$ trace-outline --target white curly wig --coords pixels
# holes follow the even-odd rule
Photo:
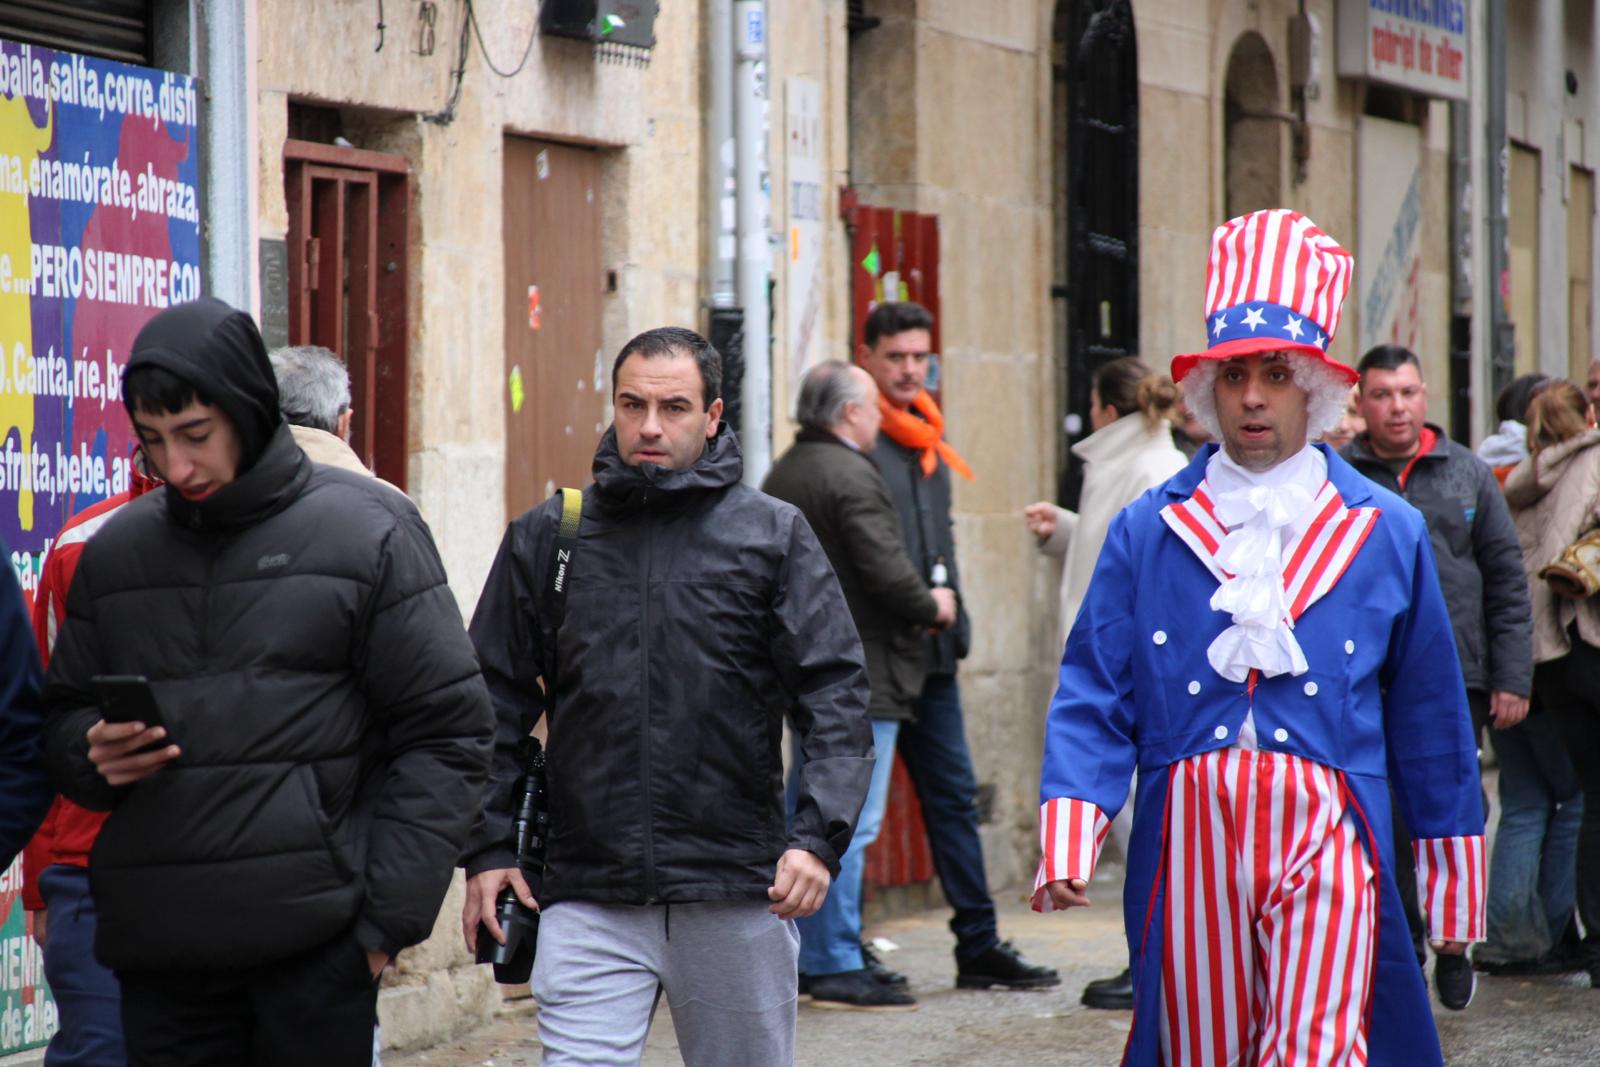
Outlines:
[[[1338,426],[1345,412],[1350,395],[1350,384],[1331,367],[1315,358],[1290,358],[1288,362],[1295,384],[1308,395],[1307,440],[1313,443]],[[1222,361],[1214,359],[1199,360],[1180,383],[1188,409],[1214,440],[1221,440],[1222,434],[1214,397],[1214,383]]]

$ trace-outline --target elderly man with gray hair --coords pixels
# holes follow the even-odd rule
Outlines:
[[[349,376],[345,363],[331,349],[314,345],[279,347],[268,354],[279,388],[281,408],[295,441],[312,461],[372,475],[349,444],[353,414]]]
[[[865,649],[876,760],[870,787],[834,886],[817,914],[796,920],[802,938],[799,962],[803,992],[809,991],[816,1006],[853,1010],[910,1010],[917,1002],[905,989],[905,980],[864,957],[859,925],[864,852],[875,838],[884,813],[900,724],[912,716],[912,704],[922,687],[925,630],[950,626],[956,618],[956,596],[949,588],[930,588],[907,554],[899,522],[883,478],[866,454],[875,444],[881,419],[876,385],[867,371],[831,360],[812,368],[803,380],[796,408],[800,431],[792,448],[775,463],[763,486],[764,491],[799,508],[815,532],[836,573]]]

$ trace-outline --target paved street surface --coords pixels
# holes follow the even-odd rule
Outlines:
[[[1094,908],[1068,915],[1034,915],[1016,898],[1002,902],[1002,935],[1014,940],[1030,960],[1054,965],[1062,972],[1062,987],[1042,993],[956,992],[945,913],[930,912],[885,923],[868,932],[900,946],[885,957],[889,965],[908,974],[921,1004],[916,1012],[887,1014],[800,1008],[797,1063],[805,1067],[916,1065],[1102,1067],[1118,1064],[1129,1024],[1128,1014],[1085,1010],[1077,1002],[1085,981],[1119,971],[1125,960],[1116,885],[1096,886]],[[1600,1063],[1600,990],[1589,990],[1586,979],[1491,979],[1480,977],[1477,997],[1465,1013],[1435,1012],[1450,1067],[1580,1067]],[[539,1056],[532,1005],[527,1003],[463,1039],[423,1052],[385,1054],[384,1067],[536,1067]],[[647,1067],[677,1067],[682,1063],[664,1004],[653,1026],[643,1064]]]

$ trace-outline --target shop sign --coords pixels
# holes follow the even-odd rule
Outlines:
[[[1432,97],[1465,101],[1469,88],[1468,21],[1470,10],[1468,0],[1339,0],[1337,56],[1339,75],[1390,85]]]

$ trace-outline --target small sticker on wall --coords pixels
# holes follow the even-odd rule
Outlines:
[[[550,169],[548,151],[547,149],[538,151],[535,160],[535,164],[536,176],[538,180],[545,180],[549,177]]]
[[[528,325],[531,330],[540,330],[542,323],[539,287],[531,284],[528,288]]]
[[[510,372],[508,385],[511,405],[513,414],[520,413],[525,401],[525,391],[520,366],[513,366]]]

